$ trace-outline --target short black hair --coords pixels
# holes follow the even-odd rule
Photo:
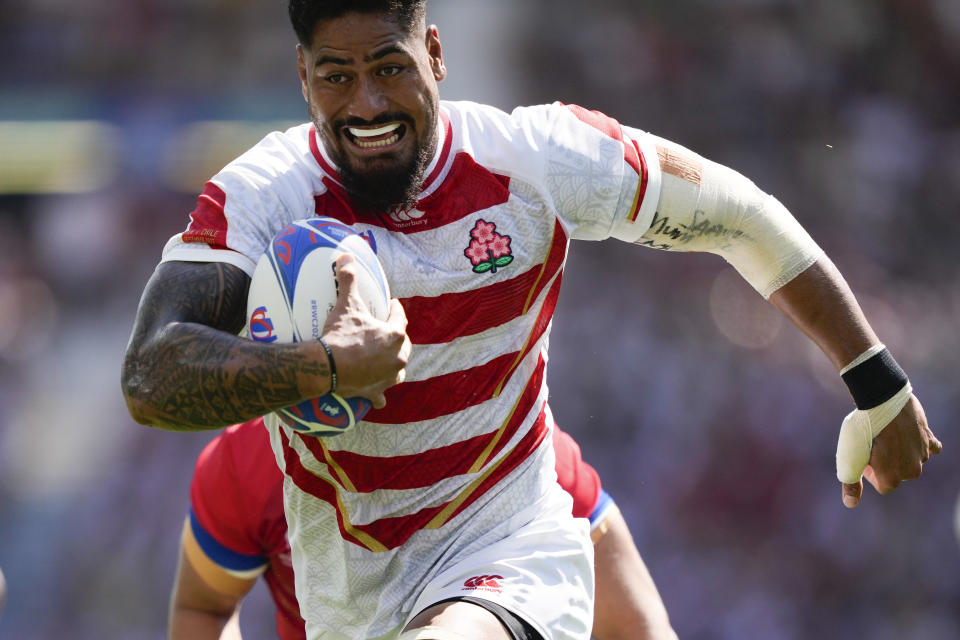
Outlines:
[[[291,24],[301,45],[310,47],[314,30],[319,21],[341,17],[351,12],[392,14],[400,25],[408,30],[413,28],[417,23],[425,21],[425,17],[427,0],[288,0],[288,12]]]

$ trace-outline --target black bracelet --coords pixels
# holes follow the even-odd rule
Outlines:
[[[861,410],[866,410],[877,406],[888,400],[903,388],[908,380],[907,376],[886,348],[848,371],[841,376],[853,397],[856,407]]]
[[[325,340],[321,337],[316,338],[326,351],[328,358],[330,370],[331,386],[329,393],[335,393],[337,386],[337,377],[335,361],[332,350]]]

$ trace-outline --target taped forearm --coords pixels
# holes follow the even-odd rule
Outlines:
[[[649,228],[637,243],[664,250],[709,252],[722,256],[765,298],[801,273],[822,255],[821,249],[781,203],[755,186],[750,180],[733,170],[708,160],[672,142],[655,137],[662,175],[661,190],[657,211]]]

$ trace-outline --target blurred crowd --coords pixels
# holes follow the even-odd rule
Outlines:
[[[845,273],[881,337],[908,372],[946,451],[918,478],[882,500],[869,489],[859,509],[844,510],[833,466],[837,430],[852,402],[825,358],[715,256],[669,254],[613,242],[573,244],[552,335],[551,402],[557,421],[574,435],[626,516],[681,638],[705,640],[847,638],[947,640],[960,637],[960,549],[953,534],[952,511],[960,488],[953,418],[960,406],[958,317],[960,310],[960,5],[952,0],[522,0],[434,0],[428,14],[439,26],[451,75],[440,95],[491,102],[503,108],[557,100],[603,111],[623,122],[671,139],[744,173],[790,208]],[[140,293],[168,237],[182,229],[204,179],[276,122],[305,117],[294,65],[294,41],[281,0],[143,0],[136,2],[0,1],[0,144],[0,562],[9,590],[0,638],[161,638],[193,461],[213,433],[169,433],[138,426],[127,415],[119,389],[120,360]],[[3,173],[38,155],[47,164],[64,159],[63,134],[10,144],[3,123],[97,121],[97,179],[56,188],[43,181],[6,187]],[[273,619],[260,588],[241,615],[250,638],[271,637]],[[245,122],[242,136],[196,124]]]

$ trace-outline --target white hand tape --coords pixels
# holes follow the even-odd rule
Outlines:
[[[900,391],[882,404],[867,410],[855,410],[846,416],[841,426],[836,455],[837,478],[845,484],[853,484],[859,481],[865,468],[869,462],[874,438],[896,417],[907,403],[912,393],[912,386],[908,381]]]

